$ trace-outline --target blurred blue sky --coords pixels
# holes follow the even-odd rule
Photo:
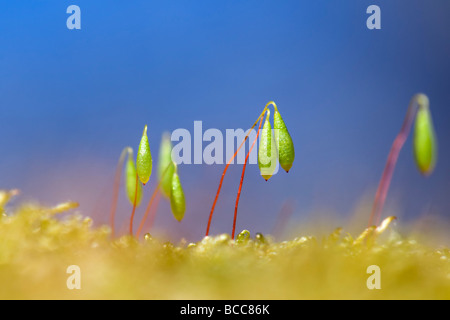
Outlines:
[[[411,137],[401,153],[386,204],[407,220],[432,213],[450,218],[450,126],[450,2],[446,0],[376,1],[357,0],[207,1],[85,1],[2,1],[0,7],[0,137],[3,152],[0,161],[0,188],[21,188],[24,200],[35,199],[47,205],[69,199],[81,201],[81,211],[101,223],[107,223],[113,176],[117,159],[124,145],[137,148],[143,126],[148,123],[150,143],[155,159],[162,131],[180,128],[193,129],[193,120],[203,120],[203,128],[249,128],[267,102],[275,99],[296,145],[296,159],[290,174],[281,172],[267,183],[259,176],[257,166],[248,166],[242,194],[237,228],[270,233],[283,202],[294,198],[295,208],[292,219],[303,220],[314,219],[314,211],[330,211],[342,216],[350,214],[365,196],[371,202],[393,140],[400,129],[411,96],[418,91],[429,96],[440,148],[437,168],[431,178],[423,179],[414,166]],[[178,223],[170,216],[168,204],[162,203],[156,223],[161,229],[173,230],[179,235],[198,239],[203,234],[223,166],[192,165],[179,167],[188,202],[185,221]],[[241,166],[233,166],[225,180],[212,225],[212,233],[230,232]],[[366,8],[373,3],[381,7],[382,30],[368,30]],[[68,30],[66,9],[71,3],[81,7],[81,30]],[[129,206],[122,196],[117,221],[127,219]],[[148,199],[154,185],[144,188]]]

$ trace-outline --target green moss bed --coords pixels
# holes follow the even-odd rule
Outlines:
[[[405,238],[398,236],[377,237],[381,232],[385,235],[392,231],[386,225],[381,230],[369,229],[354,237],[338,228],[327,237],[318,238],[308,235],[301,235],[289,241],[275,242],[270,236],[252,235],[235,241],[225,234],[205,238],[195,244],[184,241],[176,244],[161,241],[148,235],[140,241],[128,235],[111,239],[110,229],[106,226],[94,227],[91,219],[75,213],[60,214],[75,207],[75,203],[65,203],[50,209],[34,205],[23,205],[12,212],[3,213],[0,219],[0,299],[7,299],[450,299],[450,251],[445,247],[433,248],[409,237]],[[371,275],[366,269],[373,264],[380,268],[380,289],[368,289],[367,282]],[[72,264],[79,267],[80,289],[68,289],[68,280],[72,273],[67,270]]]

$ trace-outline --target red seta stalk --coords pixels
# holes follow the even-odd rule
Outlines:
[[[120,184],[120,181],[123,164],[126,154],[130,152],[130,149],[131,148],[127,147],[123,149],[119,158],[118,164],[116,170],[113,186],[113,194],[110,215],[111,236],[114,237],[115,229],[115,214],[117,207],[117,203]]]
[[[380,220],[383,208],[392,177],[398,158],[400,152],[410,132],[415,115],[418,109],[417,96],[414,96],[411,101],[401,129],[394,141],[391,148],[376,194],[369,220],[368,227],[372,226],[375,218],[375,225],[378,225]]]
[[[231,237],[234,241],[236,223],[238,206],[240,198],[241,191],[243,183],[246,167],[248,159],[257,140],[259,135],[263,119],[263,117],[261,117],[261,118],[256,136],[246,156],[242,171],[239,187],[237,196],[236,201],[234,215],[233,225],[232,232],[232,237]]]
[[[218,199],[221,189],[224,177],[230,164],[236,156],[239,151],[244,144],[248,137],[248,134],[237,150],[227,163],[225,167],[220,180],[219,185],[210,213],[209,217],[205,236],[209,235],[210,226],[216,203]]]

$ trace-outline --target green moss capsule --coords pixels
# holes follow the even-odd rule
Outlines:
[[[259,148],[258,153],[258,163],[260,171],[262,176],[266,181],[271,178],[274,173],[276,169],[278,154],[276,147],[275,139],[273,134],[271,125],[269,119],[271,111],[267,110],[267,116],[265,122],[261,131],[261,136]]]
[[[145,185],[149,180],[151,175],[152,169],[152,158],[150,149],[149,142],[147,135],[147,126],[145,126],[141,140],[139,146],[136,162],[137,173],[140,181]]]
[[[132,150],[129,150],[128,159],[126,164],[125,173],[125,187],[128,200],[133,205],[135,200],[136,184],[136,168],[134,163],[133,158]],[[142,186],[138,180],[137,189],[136,206],[139,206],[142,198]]]
[[[181,221],[184,216],[186,207],[185,202],[185,198],[183,188],[182,188],[178,174],[177,175],[176,165],[174,164],[175,169],[172,176],[172,188],[170,196],[170,200],[171,208],[173,214],[176,220]]]
[[[172,188],[172,179],[175,167],[174,167],[171,154],[172,150],[172,145],[170,137],[170,133],[167,132],[163,134],[161,142],[159,151],[158,164],[158,177],[161,182],[160,189],[161,187],[161,192],[166,198],[170,199],[170,196]]]
[[[429,107],[428,98],[422,94],[417,97],[417,103],[420,105],[416,117],[414,135],[414,154],[417,167],[421,174],[428,176],[433,172],[437,159],[437,143],[432,119]]]
[[[281,116],[277,109],[275,109],[274,116],[274,128],[277,145],[279,161],[281,167],[287,172],[291,169],[295,156],[294,146],[291,137]]]

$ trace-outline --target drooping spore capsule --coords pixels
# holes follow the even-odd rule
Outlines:
[[[152,159],[147,132],[147,124],[144,129],[142,137],[139,145],[137,157],[136,162],[137,173],[140,181],[145,185],[149,181],[152,171]]]
[[[274,126],[275,136],[277,144],[279,161],[281,167],[287,172],[291,169],[295,156],[294,146],[291,137],[281,116],[277,109],[275,109],[274,116]]]
[[[128,158],[126,165],[125,172],[125,185],[127,197],[132,206],[135,200],[136,184],[136,168],[133,159],[132,151],[130,149],[129,153]],[[138,180],[137,187],[136,206],[139,206],[142,198],[142,186]]]
[[[172,177],[172,188],[170,196],[170,200],[171,208],[173,214],[176,220],[181,221],[184,216],[186,207],[185,200],[184,192],[182,187],[180,181],[177,171],[176,165],[174,163],[174,171]]]
[[[416,97],[419,108],[416,115],[414,133],[414,140],[413,144],[414,148],[414,153],[416,164],[420,173],[426,176],[430,175],[434,170],[437,160],[437,145],[436,136],[430,111],[428,99],[425,95],[421,94]]]
[[[270,110],[267,110],[267,116],[265,122],[261,131],[261,135],[259,148],[258,153],[258,163],[260,171],[262,176],[266,181],[271,178],[275,171],[277,166],[278,156],[275,140],[269,118],[270,116]]]
[[[170,133],[165,132],[162,137],[159,151],[158,164],[158,177],[161,182],[161,192],[166,198],[170,199],[170,197],[172,186],[172,179],[174,171],[174,167],[171,155],[172,149],[172,145],[170,137]]]

